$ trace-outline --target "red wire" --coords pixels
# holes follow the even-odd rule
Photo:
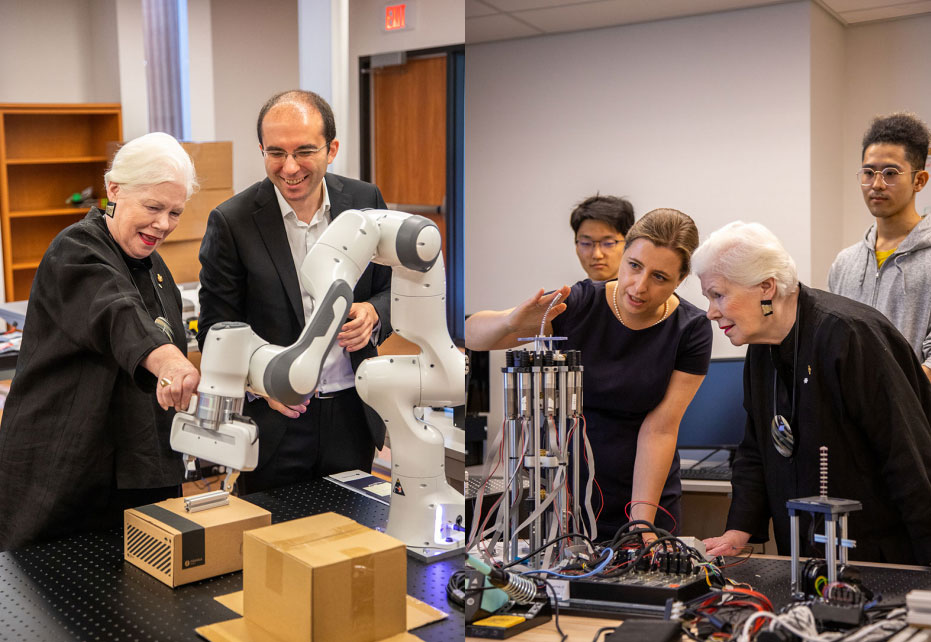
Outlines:
[[[752,596],[761,601],[768,611],[773,611],[773,606],[769,598],[764,595],[763,594],[751,589],[747,589],[736,587],[728,587],[723,590],[735,593],[740,593]]]
[[[661,510],[669,516],[673,523],[673,526],[669,533],[675,534],[677,527],[677,522],[671,513],[666,509],[660,505],[644,500],[630,500],[625,506],[624,512],[628,520],[631,520],[630,509],[637,504],[647,504]]]
[[[488,557],[493,557],[489,554],[482,535],[484,531],[488,520],[507,493],[503,492],[499,497],[492,505],[481,524],[475,536],[479,537],[479,542]],[[485,480],[480,488],[480,492],[476,497],[476,509],[478,512],[478,519],[481,520],[481,512],[482,508],[481,504],[478,500],[481,495],[482,499],[484,495],[484,489],[502,462],[503,458],[503,439],[499,448],[498,455],[498,460],[491,472]],[[503,431],[507,420],[503,420],[501,430]]]

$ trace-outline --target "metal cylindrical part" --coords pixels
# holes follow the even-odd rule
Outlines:
[[[223,397],[207,393],[200,392],[197,397],[197,403],[195,413],[195,417],[202,422],[205,427],[214,429],[221,420],[222,401]]]
[[[228,422],[232,414],[242,414],[244,399],[241,397],[235,398],[216,395],[200,392],[197,398],[197,403],[195,411],[195,416],[205,428],[215,429],[218,424]]]
[[[544,371],[542,374],[543,411],[546,417],[551,418],[555,415],[556,409],[557,374],[552,367],[544,367]]]
[[[532,373],[528,371],[518,371],[517,376],[517,388],[516,392],[517,398],[517,416],[524,419],[531,419],[533,410],[533,396]]]
[[[518,415],[517,376],[513,369],[503,368],[504,401],[505,419],[510,420],[516,419]]]

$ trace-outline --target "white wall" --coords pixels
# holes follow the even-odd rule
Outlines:
[[[118,71],[120,99],[122,107],[123,133],[124,140],[129,140],[145,134],[149,132],[146,72],[146,62],[144,46],[144,27],[141,0],[116,0],[116,32],[111,36],[117,40],[119,67]]]
[[[187,0],[188,12],[189,90],[190,99],[191,141],[216,141],[213,71],[214,66],[211,0]]]
[[[0,102],[30,103],[119,102],[118,81],[115,76],[116,44],[113,38],[113,0],[37,0],[26,2],[4,1],[0,2]]]
[[[569,284],[585,276],[574,254],[568,216],[574,203],[597,191],[629,197],[638,217],[657,207],[674,207],[694,217],[702,237],[733,219],[761,221],[772,229],[797,259],[802,279],[809,280],[811,269],[811,173],[810,5],[801,2],[772,7],[467,47],[465,192],[466,314],[485,308],[505,309],[527,298],[537,289]],[[707,307],[695,277],[689,277],[678,292],[701,308]],[[489,426],[500,425],[500,389],[492,375]],[[713,356],[743,355],[716,331]],[[492,353],[491,373],[503,366],[503,352]]]
[[[299,87],[298,13],[296,0],[265,0],[261,3],[250,0],[211,0],[213,55],[213,85],[215,108],[215,134],[217,140],[233,141],[234,162],[233,167],[234,190],[239,191],[266,176],[256,134],[256,121],[261,105],[275,93]]]
[[[845,187],[851,187],[852,179],[844,180],[844,145],[847,135],[843,127],[844,99],[845,39],[844,27],[817,5],[812,3],[810,9],[811,72],[810,77],[811,105],[811,172],[809,180],[811,187],[811,204],[810,215],[811,243],[810,247],[811,273],[808,285],[826,290],[828,270],[841,246],[839,231],[843,228],[843,211],[841,206]]]
[[[382,0],[353,0],[349,2],[348,86],[348,121],[337,125],[342,144],[340,154],[345,173],[351,176],[358,176],[360,171],[359,146],[359,74],[358,61],[360,57],[378,54],[463,44],[465,32],[464,27],[465,14],[463,0],[417,0],[407,5],[416,5],[416,27],[410,31],[384,32],[382,28],[386,3]]]
[[[861,165],[861,139],[873,116],[903,110],[916,112],[926,123],[931,123],[931,85],[927,68],[931,55],[931,14],[910,18],[851,27],[846,30],[845,56],[846,60],[844,106],[843,189],[843,247],[860,240],[873,219],[866,207],[854,174]],[[931,213],[931,189],[927,188],[919,194],[918,207],[920,213]]]
[[[809,277],[810,150],[809,9],[807,2],[773,7],[468,47],[466,71],[466,312],[514,305],[540,287],[552,288],[585,277],[574,254],[568,216],[573,204],[596,191],[629,196],[638,216],[657,207],[675,207],[694,217],[703,236],[734,218],[766,222],[798,259],[803,280]],[[689,282],[681,288],[685,297],[704,308],[697,284]]]

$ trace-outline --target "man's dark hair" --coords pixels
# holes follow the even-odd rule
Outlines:
[[[865,151],[870,145],[882,143],[900,145],[904,147],[907,160],[914,170],[923,170],[927,159],[929,144],[929,129],[915,114],[906,112],[897,112],[886,116],[878,116],[874,118],[863,138],[862,145],[861,160],[865,155]]]
[[[298,102],[313,108],[319,113],[323,121],[323,131],[327,147],[335,139],[336,135],[335,119],[331,107],[321,96],[313,92],[304,90],[290,90],[273,95],[263,106],[260,111],[257,122],[257,133],[260,144],[263,144],[263,134],[262,129],[264,118],[272,107],[284,102]]]
[[[632,204],[625,199],[614,196],[597,194],[587,198],[575,206],[570,216],[570,225],[576,235],[582,223],[587,220],[594,220],[603,222],[617,230],[620,234],[625,236],[634,222],[634,210]]]

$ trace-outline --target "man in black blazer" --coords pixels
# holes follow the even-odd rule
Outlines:
[[[332,110],[320,96],[306,91],[288,91],[272,97],[260,111],[257,126],[260,150],[265,158],[267,178],[230,198],[211,212],[200,251],[200,312],[198,342],[202,349],[209,327],[224,320],[247,322],[258,335],[275,345],[288,346],[297,339],[314,305],[299,281],[298,269],[307,252],[332,219],[347,209],[386,208],[377,186],[325,172],[339,150]],[[256,471],[240,476],[240,492],[253,492],[355,468],[370,471],[375,449],[383,447],[385,428],[379,416],[360,400],[354,386],[354,372],[362,361],[377,354],[376,348],[390,333],[390,268],[369,264],[354,289],[354,302],[321,373],[317,393],[303,404],[288,406],[267,398],[247,398],[243,412],[254,419],[259,428],[259,463]]]

